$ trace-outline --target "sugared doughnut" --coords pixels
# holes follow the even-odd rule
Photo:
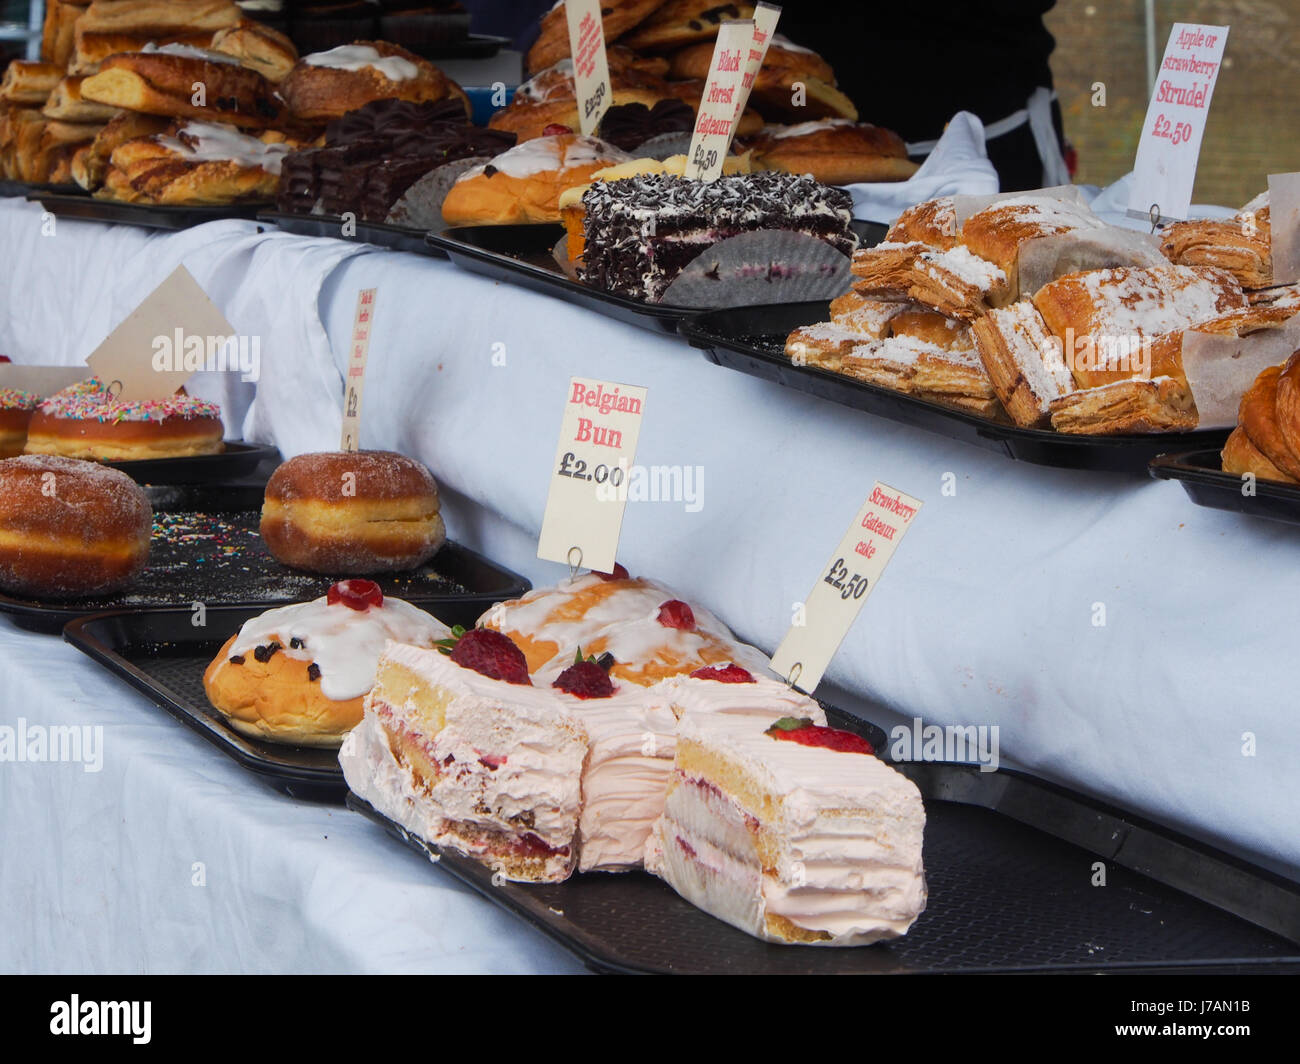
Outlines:
[[[412,569],[430,559],[447,538],[439,510],[438,488],[428,469],[419,462],[391,451],[305,453],[278,466],[267,484],[260,526],[261,535],[274,558],[291,567],[332,575],[376,573]]]
[[[126,474],[94,463],[53,456],[30,456],[0,460],[0,588],[15,594],[37,598],[71,598],[107,594],[128,586],[147,565],[153,511],[143,490]]]
[[[249,621],[226,643],[204,673],[204,688],[211,703],[238,732],[258,739],[308,746],[339,746],[345,733],[361,721],[363,697],[374,684],[378,659],[388,639],[427,648],[452,634],[438,620],[401,599],[384,598],[378,586],[367,580],[352,580],[333,585],[328,595],[310,602],[273,609]]]
[[[40,401],[39,397],[29,392],[6,388],[0,388],[0,458],[8,458],[21,454],[27,439],[28,426],[34,410]]]
[[[25,453],[109,461],[122,461],[181,457],[222,452],[224,431],[218,405],[180,393],[163,401],[125,401],[114,399],[100,380],[93,378],[62,390],[40,404],[31,418]]]

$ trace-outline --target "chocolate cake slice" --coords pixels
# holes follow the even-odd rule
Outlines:
[[[848,256],[858,243],[850,225],[852,202],[848,192],[820,184],[809,177],[771,171],[752,174],[725,176],[711,183],[663,174],[645,175],[592,184],[583,197],[585,245],[584,262],[578,274],[585,282],[616,293],[657,303],[681,270],[710,246],[738,234],[763,230],[798,232],[824,241]]]

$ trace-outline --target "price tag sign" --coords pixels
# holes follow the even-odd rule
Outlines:
[[[733,120],[733,131],[738,123],[751,93],[755,79],[764,62],[781,13],[781,7],[768,3],[760,2],[755,5],[753,20],[754,27],[743,67],[743,73]]]
[[[805,603],[802,620],[806,623],[793,625],[771,659],[773,669],[807,694],[813,692],[921,506],[922,502],[877,482]]]
[[[1229,31],[1227,26],[1175,23],[1169,35],[1139,143],[1128,213],[1136,217],[1150,217],[1154,207],[1161,218],[1186,219],[1189,209],[1203,132]]]
[[[566,0],[565,7],[574,72],[575,86],[581,134],[593,135],[601,119],[611,103],[612,93],[599,0]]]
[[[630,468],[635,457],[647,388],[575,377],[570,380],[565,409],[551,476],[551,484],[538,547],[538,558],[605,572],[613,571],[626,503]]]
[[[360,432],[360,413],[377,290],[372,288],[359,291],[345,381],[343,421],[340,446],[343,451],[354,452],[359,450]]]
[[[155,289],[91,354],[86,362],[92,372],[123,400],[145,402],[166,400],[175,394],[194,373],[217,363],[228,343],[234,338],[234,330],[182,264]]]
[[[755,19],[721,21],[708,75],[698,110],[687,162],[686,176],[704,181],[713,181],[722,175],[724,161],[730,147],[738,114],[737,105],[741,104],[742,83],[754,34]]]

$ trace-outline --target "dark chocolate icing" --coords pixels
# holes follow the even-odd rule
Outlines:
[[[453,123],[465,127],[469,122],[463,103],[456,98],[445,98],[439,101],[419,103],[396,99],[381,99],[349,112],[329,123],[326,129],[326,143],[331,147],[375,136],[399,139],[411,132],[422,131],[435,124]]]
[[[657,101],[651,109],[640,103],[611,106],[602,118],[597,135],[602,139],[626,151],[632,152],[650,138],[663,133],[689,132],[694,128],[695,112],[686,104],[676,98]]]
[[[398,198],[418,178],[439,165],[469,157],[493,157],[515,145],[515,134],[470,126],[458,101],[450,100],[419,104],[398,100],[381,100],[349,113],[327,126],[326,147],[289,154],[283,161],[276,201],[282,211],[309,214],[318,203],[326,214],[354,213],[364,220],[382,221]]]

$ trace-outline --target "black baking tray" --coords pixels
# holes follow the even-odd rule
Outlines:
[[[356,574],[318,575],[290,569],[272,558],[257,532],[264,487],[256,482],[155,488],[148,491],[156,515],[149,566],[130,588],[114,595],[80,600],[33,600],[0,593],[0,614],[7,614],[13,623],[33,631],[56,633],[77,618],[108,611],[189,608],[196,602],[209,607],[274,606],[323,596],[332,582]],[[470,604],[475,618],[493,603],[519,596],[530,586],[526,579],[449,540],[426,565],[408,572],[372,576],[386,595],[398,596],[429,610],[448,604]]]
[[[1221,446],[1229,430],[1135,435],[1085,436],[1022,428],[997,422],[809,365],[796,367],[784,353],[785,338],[796,327],[830,320],[829,302],[815,301],[702,312],[679,326],[679,332],[711,362],[821,398],[1032,464],[1071,469],[1144,474],[1151,459],[1167,451]]]
[[[140,484],[170,485],[189,484],[198,485],[240,478],[252,473],[260,464],[279,454],[275,446],[248,444],[238,441],[226,441],[222,453],[172,458],[163,458],[133,461],[111,461],[103,463],[126,473]]]
[[[385,248],[436,257],[446,258],[445,251],[428,243],[426,230],[382,223],[356,221],[354,236],[343,236],[343,218],[331,215],[306,215],[274,211],[262,211],[256,216],[259,222],[275,225],[283,231],[304,236],[333,238],[353,242],[367,243]]]
[[[254,220],[259,212],[266,209],[266,203],[250,203],[209,206],[156,205],[119,202],[82,195],[31,193],[27,198],[40,202],[45,209],[57,217],[128,225],[161,230],[181,230],[212,221],[231,219]]]
[[[663,333],[676,333],[681,322],[700,313],[699,309],[663,304],[654,304],[594,288],[568,277],[557,264],[552,253],[565,231],[560,224],[455,226],[427,236],[429,243],[445,252],[456,265],[471,272],[552,295],[619,321]],[[855,220],[853,225],[862,246],[872,246],[882,238],[887,228],[877,223]]]
[[[1153,478],[1180,482],[1189,497],[1197,505],[1300,525],[1300,486],[1255,477],[1252,494],[1243,493],[1243,478],[1239,475],[1222,471],[1220,448],[1202,450],[1161,455],[1150,462],[1149,473]]]
[[[927,811],[924,858],[929,892],[928,907],[905,938],[865,947],[828,949],[763,943],[710,917],[647,873],[577,875],[561,885],[493,884],[491,871],[471,858],[429,846],[349,792],[346,802],[417,852],[438,857],[437,865],[494,903],[521,918],[576,954],[590,968],[599,972],[710,974],[903,974],[907,973],[1207,971],[1300,972],[1300,885],[1065,789],[1017,772],[983,773],[974,765],[917,762],[897,765],[919,785]],[[864,734],[878,744],[883,732],[856,718],[828,708],[829,722]],[[1098,860],[1105,866],[1105,887],[1093,885]]]
[[[247,620],[265,611],[265,605],[209,607],[204,627],[195,627],[190,610],[151,610],[106,612],[74,620],[64,628],[65,640],[109,670],[269,784],[297,798],[340,802],[347,790],[335,750],[274,744],[249,738],[232,729],[207,701],[202,682],[203,672],[227,640]],[[489,604],[485,595],[468,595],[415,602],[449,625],[472,626]],[[491,583],[499,577],[510,577],[510,596],[530,585],[461,547],[446,559],[467,582]]]
[[[679,322],[696,313],[697,309],[649,303],[590,287],[565,275],[552,256],[553,249],[564,234],[563,226],[556,224],[515,224],[453,227],[427,236],[428,243],[446,253],[457,266],[477,274],[551,295],[621,322],[663,333],[675,333]]]
[[[89,196],[89,192],[74,184],[66,185],[43,183],[31,183],[14,180],[0,180],[0,197],[17,198],[30,198],[35,194],[52,194],[85,197]]]

